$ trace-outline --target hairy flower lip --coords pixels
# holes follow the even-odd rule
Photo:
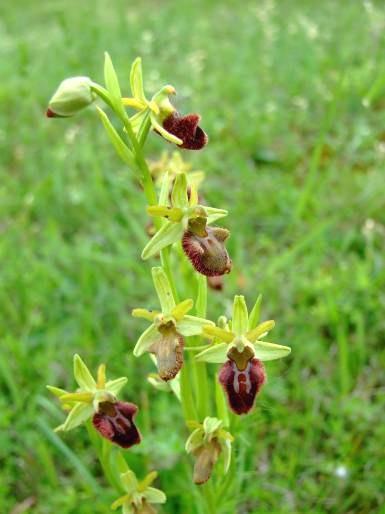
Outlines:
[[[217,236],[216,232],[217,228],[206,226],[206,236],[200,236],[188,230],[184,234],[182,240],[182,245],[184,252],[198,272],[208,277],[219,276],[230,273],[232,266],[232,262],[225,247],[224,242]]]
[[[233,412],[240,415],[248,413],[254,406],[256,396],[262,387],[266,379],[266,373],[262,362],[256,358],[252,358],[248,362],[244,370],[238,369],[236,362],[231,360],[226,361],[220,369],[218,377],[221,384],[227,396],[229,405]]]
[[[95,428],[102,436],[123,448],[129,448],[134,445],[140,443],[141,437],[139,432],[133,420],[138,410],[137,406],[133,403],[117,401],[118,402],[101,402],[99,405],[99,411],[94,414],[92,421]]]
[[[168,116],[163,122],[163,127],[166,131],[182,140],[183,144],[179,145],[180,148],[192,150],[200,150],[208,143],[208,136],[199,125],[201,117],[197,114],[193,113],[182,116],[175,111]]]

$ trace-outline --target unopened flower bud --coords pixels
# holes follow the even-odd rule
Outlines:
[[[91,84],[92,82],[90,78],[80,76],[78,77],[73,77],[63,80],[49,102],[48,108],[46,112],[47,117],[69,117],[74,115],[94,102],[95,96],[91,89]]]
[[[206,226],[201,236],[188,229],[185,233],[182,240],[182,246],[185,253],[197,271],[209,277],[218,276],[229,273],[231,270],[232,263],[224,244],[224,241],[229,237],[229,232],[225,229],[214,227]]]
[[[123,448],[128,448],[136,444],[140,443],[141,439],[140,434],[133,421],[138,409],[136,405],[131,403],[117,401],[119,402],[104,402],[100,403],[98,412],[93,415],[93,425],[100,434],[107,439]]]
[[[203,484],[208,481],[212,473],[215,464],[221,452],[221,446],[215,438],[208,443],[202,446],[195,450],[194,455],[196,459],[194,467],[193,479],[195,484],[199,485]]]
[[[207,144],[208,140],[207,134],[203,131],[199,125],[200,117],[198,114],[189,114],[185,116],[180,116],[175,110],[165,118],[163,122],[163,126],[165,130],[183,141],[183,144],[179,145],[180,148],[195,150],[200,150]]]

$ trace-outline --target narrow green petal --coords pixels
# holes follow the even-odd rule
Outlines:
[[[256,341],[253,345],[255,353],[255,358],[259,359],[263,361],[274,360],[282,358],[288,355],[291,351],[290,347],[278,345],[273,343],[269,343],[261,341]]]
[[[235,334],[239,336],[247,332],[248,328],[248,312],[244,296],[240,295],[236,295],[234,298],[233,308],[232,325],[232,329]]]
[[[147,320],[153,322],[154,320],[160,313],[159,311],[154,311],[141,308],[135,308],[137,309],[133,309],[131,313],[133,317],[146,319]]]
[[[209,327],[210,324],[214,325],[211,321],[206,319],[188,315],[185,315],[181,320],[177,322],[176,326],[178,331],[184,336],[189,336],[200,335],[203,331],[203,327]]]
[[[147,351],[152,344],[156,341],[159,336],[159,332],[154,324],[152,324],[144,331],[138,340],[134,348],[133,352],[134,356],[138,357]]]
[[[181,173],[176,176],[172,192],[171,198],[173,207],[185,208],[189,205],[187,193],[187,179],[185,173]]]
[[[105,389],[109,392],[115,396],[117,395],[127,382],[128,381],[127,377],[120,377],[120,378],[106,382]]]
[[[142,62],[140,57],[137,57],[134,61],[131,67],[130,76],[130,80],[131,90],[134,97],[144,102],[146,101],[143,85]]]
[[[149,110],[146,108],[132,116],[129,120],[132,128],[132,129],[137,137],[139,133],[140,133],[142,125],[145,121],[147,117],[149,114]]]
[[[64,395],[69,393],[66,390],[52,386],[48,385],[45,387],[54,395],[59,398]]]
[[[183,212],[180,208],[163,205],[156,205],[147,207],[147,212],[150,216],[157,217],[165,217],[171,221],[178,222],[182,220],[183,216]]]
[[[222,443],[222,451],[224,462],[224,469],[225,475],[229,470],[231,462],[231,444],[230,440],[224,440]]]
[[[209,337],[214,337],[220,339],[220,340],[228,343],[232,342],[236,335],[232,332],[219,327],[207,325],[208,326],[205,326],[203,331],[204,335],[208,336]]]
[[[118,508],[123,506],[124,504],[130,500],[130,496],[126,494],[127,495],[122,496],[113,502],[111,506],[111,509],[114,510],[118,509]]]
[[[223,209],[219,209],[205,206],[203,207],[207,214],[207,223],[210,224],[228,215],[228,211]]]
[[[166,274],[162,267],[152,267],[152,275],[154,286],[161,306],[162,314],[169,315],[175,307],[175,302],[170,284]]]
[[[255,328],[259,322],[262,299],[262,295],[260,294],[257,298],[253,308],[249,317],[249,325],[248,329],[251,330]]]
[[[71,410],[62,426],[62,431],[68,431],[78,426],[84,422],[92,416],[94,412],[92,405],[81,403],[77,403]]]
[[[150,116],[152,127],[163,137],[170,142],[179,145],[183,144],[183,141],[172,134],[165,130],[161,124],[157,121],[156,117],[152,112]]]
[[[78,354],[75,354],[73,361],[73,370],[75,379],[81,389],[89,391],[93,391],[96,387],[96,383],[90,372],[88,368]]]
[[[142,259],[146,260],[160,252],[160,250],[181,240],[183,233],[183,227],[181,223],[167,222],[160,229],[146,245],[142,252]]]
[[[151,487],[147,487],[143,495],[149,504],[162,504],[166,502],[167,498],[164,492],[156,488]]]
[[[254,342],[264,334],[268,333],[270,331],[274,328],[275,324],[274,320],[269,320],[260,324],[255,328],[254,329],[247,332],[246,337],[250,342]]]
[[[202,362],[217,363],[221,363],[225,362],[227,358],[228,346],[226,343],[219,343],[221,344],[216,344],[201,352],[195,356],[195,360]]]
[[[181,320],[192,308],[194,304],[193,300],[191,299],[186,299],[174,307],[171,313],[173,317],[177,320]]]

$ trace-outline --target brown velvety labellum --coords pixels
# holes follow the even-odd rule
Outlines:
[[[184,339],[182,335],[176,332],[174,326],[171,327],[165,326],[159,328],[161,336],[157,341],[156,340],[148,350],[156,356],[158,371],[160,378],[165,381],[173,379],[181,369],[184,361],[183,353],[184,345]]]
[[[200,116],[196,114],[189,114],[185,116],[180,116],[178,113],[174,112],[167,117],[163,122],[163,127],[170,133],[182,140],[183,144],[179,145],[180,148],[195,150],[201,149],[208,143],[208,138],[206,134],[199,126]]]
[[[196,270],[200,273],[209,277],[227,274],[231,271],[232,263],[225,246],[224,243],[229,234],[227,230],[216,227],[210,227],[206,226],[206,235],[202,236],[195,234],[189,230],[185,232],[182,241],[182,246],[185,253],[190,260]]]
[[[253,408],[256,396],[264,383],[266,378],[264,367],[261,361],[255,358],[249,360],[244,370],[239,370],[236,363],[229,359],[221,368],[219,372],[219,380],[227,396],[230,408],[237,414],[247,414]]]
[[[157,511],[144,499],[139,507],[135,506],[133,507],[134,509],[134,513],[137,514],[156,514]]]
[[[92,422],[97,431],[104,437],[123,448],[127,448],[140,443],[141,439],[140,434],[133,421],[138,409],[136,405],[128,402],[101,402],[99,405],[99,412],[94,414]]]

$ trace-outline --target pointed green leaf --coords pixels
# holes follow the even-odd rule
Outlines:
[[[166,274],[162,267],[152,267],[152,276],[154,285],[161,307],[162,313],[165,315],[169,315],[175,307],[175,302],[170,284]]]
[[[260,341],[256,341],[253,345],[255,353],[255,358],[259,359],[263,361],[274,360],[282,358],[288,355],[291,351],[290,347]]]
[[[157,121],[155,114],[151,113],[150,115],[151,123],[155,131],[157,132],[164,138],[168,141],[175,144],[179,145],[183,144],[183,141],[177,137],[165,130],[161,124]]]
[[[236,295],[234,298],[233,308],[232,325],[232,329],[235,334],[239,336],[247,332],[248,328],[248,312],[244,296],[240,295]]]
[[[132,94],[134,97],[146,103],[146,98],[144,92],[143,84],[142,65],[141,57],[137,57],[134,61],[131,67],[130,76],[130,82]]]
[[[210,224],[228,215],[228,211],[223,209],[220,209],[204,206],[203,207],[207,214],[207,223]]]
[[[136,166],[134,157],[131,151],[124,142],[116,130],[111,123],[108,117],[104,111],[97,106],[97,111],[107,133],[111,142],[120,158],[127,164],[136,172]]]
[[[73,361],[73,370],[75,379],[81,389],[88,391],[94,391],[96,387],[96,383],[90,372],[88,368],[78,354],[75,354]]]
[[[178,332],[180,332],[183,336],[187,336],[200,335],[203,331],[203,327],[207,327],[214,324],[209,320],[189,315],[185,315],[181,320],[177,321],[176,327]]]
[[[178,207],[182,209],[188,207],[187,183],[186,173],[179,173],[175,179],[171,197],[173,207]]]
[[[167,499],[165,493],[162,491],[156,488],[151,487],[147,487],[144,492],[144,496],[148,503],[153,504],[161,504],[165,503]]]
[[[122,388],[127,383],[128,379],[125,377],[120,377],[120,378],[106,382],[105,389],[116,397]]]
[[[156,233],[150,241],[146,245],[142,252],[142,259],[146,260],[151,257],[159,253],[162,249],[179,241],[181,241],[183,233],[183,227],[181,223],[167,222]]]
[[[196,355],[195,358],[196,360],[201,362],[218,363],[222,363],[226,361],[227,357],[228,345],[225,343],[220,343],[212,346]]]
[[[249,330],[251,330],[255,328],[259,322],[262,299],[262,294],[258,295],[258,296],[253,308],[249,317]]]
[[[159,333],[155,325],[153,323],[145,330],[139,338],[134,348],[133,352],[134,356],[138,357],[145,353],[157,339],[159,337]]]
[[[62,427],[62,431],[68,431],[78,426],[84,422],[92,416],[94,412],[93,408],[90,404],[78,403],[72,408],[67,417]]]

